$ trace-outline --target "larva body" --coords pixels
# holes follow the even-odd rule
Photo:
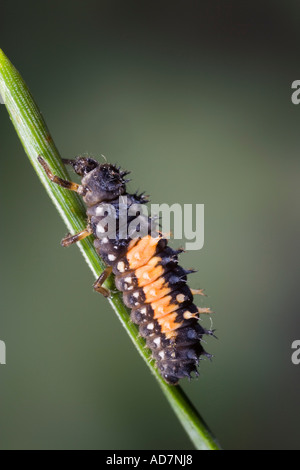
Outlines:
[[[187,283],[187,274],[191,273],[178,265],[178,255],[181,250],[175,251],[167,245],[167,240],[162,235],[152,236],[150,218],[146,218],[147,232],[143,237],[131,237],[129,228],[124,238],[124,227],[121,227],[120,214],[127,210],[127,219],[128,227],[132,219],[128,212],[133,205],[146,203],[145,197],[134,194],[127,194],[126,187],[125,173],[112,164],[101,164],[89,158],[78,158],[74,160],[66,160],[82,178],[81,185],[76,188],[67,187],[81,194],[87,206],[88,228],[84,236],[94,234],[94,245],[99,255],[112,270],[115,275],[115,285],[123,294],[124,303],[131,309],[131,320],[138,325],[141,336],[145,338],[147,347],[151,350],[157,366],[162,376],[167,383],[174,385],[182,378],[191,376],[192,372],[198,375],[197,366],[201,355],[207,355],[201,344],[203,335],[213,333],[202,328],[198,322],[200,311],[193,302],[193,294]],[[109,204],[113,209],[116,230],[113,238],[108,236],[106,224]],[[66,184],[56,181],[44,162],[40,159],[50,178],[56,183],[67,188]],[[82,234],[64,240],[72,240],[62,244],[67,245],[84,238]]]

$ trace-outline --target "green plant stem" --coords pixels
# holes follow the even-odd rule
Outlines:
[[[18,72],[0,49],[0,93],[5,104],[13,124],[29,159],[37,174],[68,228],[73,233],[81,231],[86,225],[85,207],[77,194],[66,190],[49,181],[37,160],[37,155],[42,155],[49,165],[53,173],[65,179],[70,179],[57,149],[47,128],[46,124],[25,83]],[[138,351],[157,380],[171,406],[197,449],[206,450],[218,450],[219,446],[201,417],[179,386],[170,386],[166,384],[155,367],[154,363],[151,359],[150,351],[146,349],[144,340],[138,336],[138,327],[129,321],[129,312],[123,303],[120,293],[113,293],[109,301]],[[105,267],[104,263],[98,256],[94,248],[92,239],[89,237],[77,244],[95,277],[99,276]],[[104,285],[111,290],[115,289],[112,275]]]

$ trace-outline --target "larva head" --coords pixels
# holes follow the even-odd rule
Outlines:
[[[70,163],[74,169],[76,173],[83,177],[81,184],[86,191],[83,197],[85,203],[89,206],[94,205],[103,201],[111,201],[126,193],[126,180],[123,178],[130,172],[121,171],[120,168],[108,163],[101,164],[90,158],[80,157],[73,161],[66,161],[66,163]]]
[[[72,166],[74,171],[80,176],[83,177],[99,166],[98,162],[90,158],[84,157],[77,157],[75,160],[63,159],[63,162]]]

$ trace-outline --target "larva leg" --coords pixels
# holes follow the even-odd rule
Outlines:
[[[90,225],[88,225],[84,230],[76,234],[72,235],[70,234],[65,237],[61,242],[61,244],[63,247],[67,247],[71,245],[72,244],[76,243],[91,235],[93,233],[92,229]]]
[[[94,284],[93,287],[96,291],[100,293],[106,297],[109,297],[110,293],[110,291],[106,288],[102,286],[106,279],[108,278],[112,271],[112,267],[108,266],[99,277]]]
[[[38,156],[38,160],[41,165],[44,169],[47,176],[53,183],[57,184],[62,187],[69,190],[74,191],[81,195],[85,195],[86,190],[80,185],[76,183],[65,180],[53,174],[45,160],[40,156]]]

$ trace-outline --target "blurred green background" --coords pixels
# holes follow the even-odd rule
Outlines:
[[[212,306],[218,340],[208,340],[207,349],[215,355],[213,362],[203,361],[199,380],[182,385],[226,449],[299,449],[299,418],[300,368],[291,363],[291,341],[300,338],[299,303],[300,107],[291,103],[291,83],[300,77],[300,7],[298,1],[142,1],[1,1],[0,46],[22,74],[44,115],[57,146],[64,158],[86,153],[99,158],[100,154],[132,171],[131,189],[144,189],[155,203],[205,203],[205,244],[202,250],[182,255],[182,265],[200,270],[191,279],[191,286],[205,288],[209,297],[198,304]],[[191,444],[106,300],[92,290],[93,277],[77,248],[61,249],[59,242],[67,231],[34,173],[14,131],[4,106],[0,106],[1,290],[0,339],[7,343],[7,366],[0,366],[0,449],[47,449],[191,449]]]

